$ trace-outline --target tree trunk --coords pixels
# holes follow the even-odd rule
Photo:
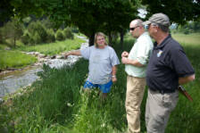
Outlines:
[[[89,46],[95,45],[94,44],[94,40],[95,32],[94,32],[90,35],[89,40]]]
[[[121,48],[123,51],[123,47],[124,37],[124,32],[125,31],[121,30],[120,35],[120,42]]]
[[[16,37],[14,37],[13,41],[13,45],[15,49],[16,47]]]

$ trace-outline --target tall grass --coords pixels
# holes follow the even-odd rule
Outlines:
[[[118,81],[113,85],[112,89],[107,98],[106,101],[102,101],[99,96],[98,89],[92,90],[90,94],[84,94],[81,89],[87,76],[87,72],[88,62],[84,60],[80,60],[74,67],[66,67],[60,70],[52,69],[44,65],[44,72],[39,73],[41,80],[36,82],[29,88],[27,88],[28,92],[21,96],[14,97],[12,102],[7,101],[5,105],[0,108],[0,121],[1,129],[6,130],[6,127],[10,132],[43,133],[124,133],[127,128],[125,105],[126,79],[126,75],[124,71],[124,65],[120,64],[118,67],[118,74],[117,72]],[[198,53],[200,49],[197,45],[191,48],[191,45],[185,44],[184,47],[189,58],[196,71],[196,79],[195,81],[184,86],[192,96],[195,101],[191,103],[181,95],[177,106],[171,115],[166,131],[166,133],[199,133],[200,117],[200,102],[198,99],[200,91],[199,89],[200,85],[199,83],[200,79],[198,75],[200,74],[200,63],[197,61],[200,56]],[[141,117],[142,133],[146,132],[144,119],[145,105],[147,93],[145,91],[145,96],[142,103]],[[134,41],[130,39],[125,41],[124,48],[125,50],[129,51]],[[123,50],[117,42],[114,46],[119,56]]]

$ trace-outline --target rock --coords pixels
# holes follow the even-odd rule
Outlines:
[[[11,48],[9,47],[7,47],[3,50],[11,50]]]
[[[38,56],[40,53],[39,52],[35,52],[34,55]]]
[[[54,59],[57,57],[54,55],[49,58]]]
[[[39,54],[38,57],[40,58],[44,58],[47,57],[43,54]]]
[[[57,59],[61,59],[63,57],[61,55],[57,55],[56,58]]]

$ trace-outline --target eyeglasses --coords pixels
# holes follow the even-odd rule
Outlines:
[[[149,29],[151,25],[154,27],[158,27],[158,24],[153,23],[149,23],[151,24],[145,25],[145,29]]]
[[[128,29],[131,31],[133,31],[138,27],[140,26],[138,26],[134,27]]]

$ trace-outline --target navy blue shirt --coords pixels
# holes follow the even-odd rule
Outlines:
[[[149,62],[147,69],[147,76],[146,78],[148,87],[153,90],[162,90],[166,91],[173,92],[178,88],[178,81],[179,77],[185,77],[191,75],[195,73],[193,68],[180,44],[177,42],[169,35],[169,36],[165,38],[163,42],[159,45],[158,46],[156,42],[154,45],[154,48],[151,56]]]

